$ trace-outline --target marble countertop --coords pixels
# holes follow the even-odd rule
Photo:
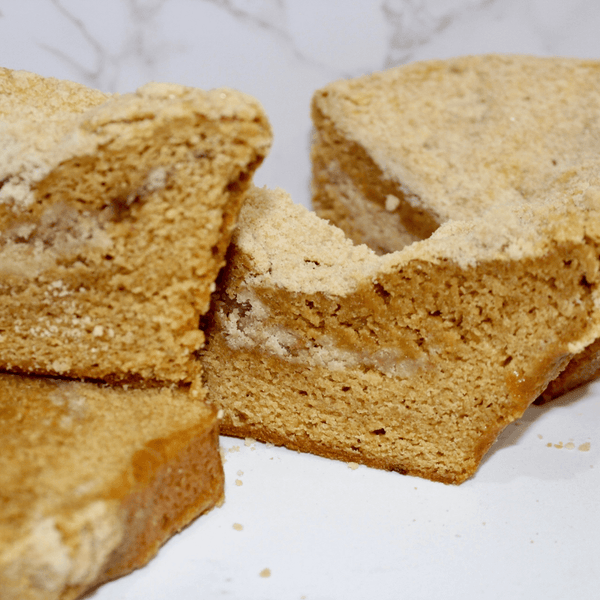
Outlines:
[[[577,598],[597,598],[600,581],[600,518],[597,505],[600,488],[600,383],[595,383],[543,407],[531,406],[522,420],[506,429],[473,479],[458,488],[361,467],[353,471],[345,464],[224,437],[227,501],[171,540],[149,566],[97,590],[93,600],[174,599],[293,600],[432,598]],[[274,129],[275,141],[271,154],[254,179],[257,184],[285,188],[298,203],[310,206],[310,100],[314,91],[332,80],[355,76],[415,60],[485,52],[503,52],[600,58],[600,3],[593,0],[281,0],[26,0],[0,3],[0,65],[73,80],[107,91],[129,92],[150,80],[175,82],[205,88],[229,86],[253,95],[263,103]]]

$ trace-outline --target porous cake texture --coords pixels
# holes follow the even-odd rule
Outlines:
[[[45,78],[30,73],[0,70],[0,368],[20,372],[103,379],[109,381],[156,380],[166,382],[192,381],[198,366],[195,355],[204,342],[198,319],[207,310],[215,277],[220,269],[241,202],[253,173],[267,153],[271,140],[270,126],[259,103],[250,97],[229,89],[205,91],[168,84],[148,84],[132,94],[109,96],[74,83]]]
[[[201,353],[211,400],[224,410],[222,433],[250,437],[317,454],[450,483],[459,483],[471,476],[501,430],[522,413],[573,356],[598,337],[600,221],[600,189],[581,184],[568,196],[547,197],[531,203],[495,204],[484,217],[444,224],[428,239],[381,257],[365,246],[354,246],[342,231],[295,204],[282,191],[254,190],[243,208],[211,310],[207,349]]]
[[[332,83],[315,93],[311,109],[315,130],[313,150],[313,202],[316,213],[340,227],[357,243],[365,243],[381,254],[397,250],[414,241],[428,237],[441,224],[453,219],[468,219],[481,215],[492,205],[508,201],[529,202],[543,190],[562,185],[563,179],[596,162],[600,149],[599,123],[600,119],[600,61],[511,55],[481,55],[419,62],[362,77]],[[577,359],[543,395],[547,400],[596,377],[600,368],[594,346]]]
[[[203,402],[192,401],[187,393],[174,387],[141,389],[5,374],[0,374],[0,594],[3,600],[69,600],[79,597],[83,592],[145,564],[170,536],[222,500],[224,487],[219,451],[217,413]]]

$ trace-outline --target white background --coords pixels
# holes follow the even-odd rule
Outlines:
[[[594,384],[543,407],[532,406],[521,421],[507,428],[470,481],[456,487],[345,464],[225,437],[226,504],[201,518],[169,542],[150,565],[95,592],[93,600],[214,599],[249,600],[410,599],[595,599],[600,597],[600,518],[597,511],[600,488],[600,384]],[[600,58],[600,4],[595,0],[62,0],[11,0],[0,2],[0,65],[78,81],[105,91],[127,92],[150,80],[169,81],[205,88],[228,86],[250,93],[262,102],[274,127],[275,141],[271,154],[255,178],[256,184],[285,188],[297,202],[309,206],[309,103],[314,90],[335,79],[358,75],[414,60],[493,51]]]

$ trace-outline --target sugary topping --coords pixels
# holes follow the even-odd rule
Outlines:
[[[363,77],[335,82],[315,94],[313,107],[330,120],[343,136],[363,146],[389,179],[401,184],[409,193],[411,202],[430,211],[442,222],[450,218],[465,219],[482,213],[493,204],[528,200],[569,168],[596,157],[600,150],[600,139],[596,134],[600,120],[600,61],[519,56],[484,55],[415,63]]]
[[[354,247],[340,230],[293,202],[285,192],[254,189],[242,210],[235,240],[241,251],[252,257],[254,282],[274,284],[296,292],[309,293],[322,292],[328,295],[344,295],[355,290],[357,285],[374,279],[378,273],[394,271],[411,261],[431,261],[450,260],[466,268],[473,266],[482,260],[515,260],[543,255],[556,243],[583,240],[588,233],[600,234],[600,186],[590,186],[586,179],[600,178],[591,168],[586,174],[575,176],[558,188],[542,192],[528,204],[509,202],[497,204],[480,217],[466,221],[451,221],[442,226],[427,240],[416,242],[400,251],[379,257],[364,245]]]
[[[60,164],[75,156],[92,154],[101,144],[105,144],[118,136],[124,146],[127,142],[127,136],[120,125],[132,120],[153,120],[155,125],[194,113],[213,119],[240,119],[262,121],[267,126],[262,108],[255,99],[238,91],[227,89],[205,91],[174,84],[149,83],[132,94],[110,96],[71,82],[42,77],[29,73],[0,69],[0,136],[2,140],[0,151],[0,204],[5,203],[17,210],[27,208],[34,200],[32,188]]]
[[[308,293],[322,292],[342,295],[355,289],[357,283],[375,272],[378,262],[376,255],[365,246],[354,246],[344,235],[342,231],[332,226],[301,206],[294,204],[286,193],[281,190],[272,191],[254,188],[242,209],[235,240],[241,250],[253,258],[255,272],[258,279],[286,287],[293,291]]]

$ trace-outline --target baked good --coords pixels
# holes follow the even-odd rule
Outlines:
[[[596,133],[600,116],[600,61],[508,55],[482,55],[419,62],[358,78],[334,82],[315,93],[311,107],[315,130],[313,150],[313,202],[316,213],[342,228],[356,243],[366,243],[380,254],[397,250],[416,240],[428,237],[439,225],[453,219],[469,219],[484,213],[491,205],[506,201],[529,202],[543,189],[550,188],[598,157],[600,140]],[[592,346],[543,394],[546,401],[596,377],[598,358]]]
[[[270,127],[257,100],[230,89],[203,91],[171,84],[148,84],[132,94],[109,96],[74,83],[1,69],[0,85],[0,368],[11,371],[119,381],[154,380],[168,382],[192,381],[197,365],[195,354],[204,342],[198,319],[205,312],[245,190],[271,143]]]
[[[221,432],[284,445],[293,449],[456,484],[470,477],[501,430],[520,415],[573,356],[598,337],[600,214],[600,188],[583,185],[570,195],[547,196],[529,204],[496,204],[483,217],[446,223],[427,239],[381,257],[363,245],[355,247],[342,231],[296,204],[282,191],[254,190],[245,203],[209,315],[206,349],[201,353],[211,401],[224,410]]]
[[[311,111],[315,129],[313,149],[313,204],[316,212],[341,227],[356,243],[370,243],[383,253],[396,250],[403,245],[402,235],[422,240],[447,220],[473,218],[500,201],[528,201],[563,172],[599,155],[600,143],[594,126],[600,116],[600,101],[596,92],[600,84],[600,61],[511,55],[483,55],[417,62],[354,79],[335,81],[314,93]],[[368,219],[370,215],[378,228],[376,236]]]
[[[217,412],[201,401],[192,401],[186,391],[172,387],[142,389],[6,374],[0,374],[0,588],[3,600],[69,600],[98,585],[146,564],[170,536],[222,500],[224,487],[218,444]]]

